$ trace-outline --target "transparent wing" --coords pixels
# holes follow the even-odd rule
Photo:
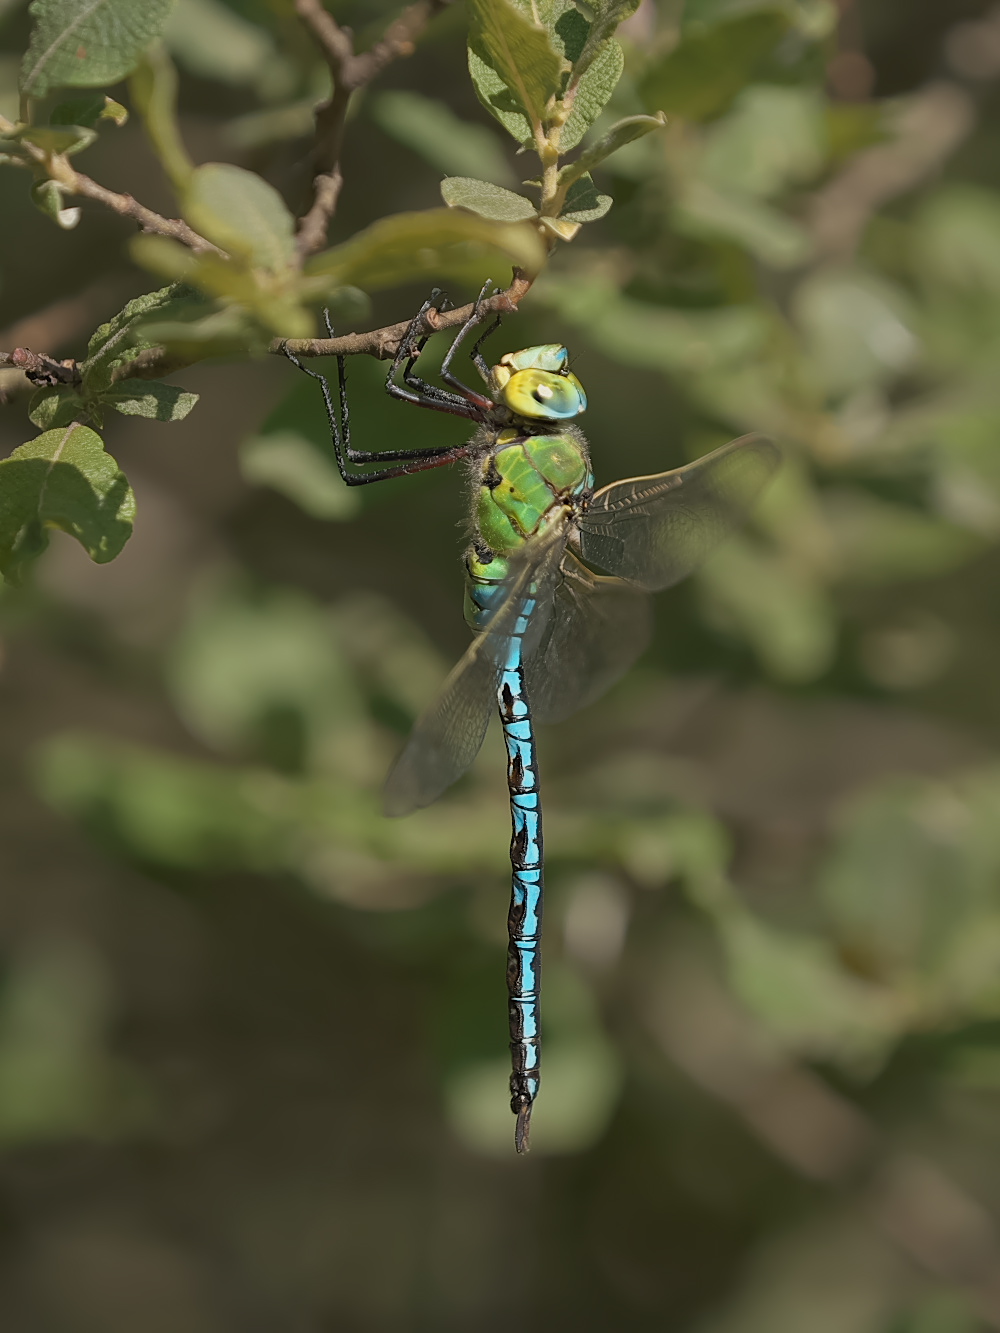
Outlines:
[[[626,671],[648,642],[650,621],[648,596],[618,579],[597,576],[585,567],[571,552],[566,552],[561,564],[543,634],[532,647],[526,661],[527,696],[535,718],[546,723],[562,720],[599,698]]]
[[[684,467],[658,475],[623,480],[600,489],[579,519],[579,549],[585,560],[649,592],[666,588],[686,577],[719,544],[742,524],[763,488],[780,463],[780,451],[770,439],[757,433],[739,438]]]
[[[535,602],[524,641],[525,656],[535,656],[540,640],[545,637],[553,606],[553,596],[568,532],[568,521],[558,521],[525,546],[512,563],[503,596],[486,630],[476,636],[445,682],[442,691],[416,723],[406,745],[387,776],[382,804],[387,815],[399,816],[432,803],[469,767],[482,745],[492,712],[496,705],[496,690],[510,635],[529,598]]]

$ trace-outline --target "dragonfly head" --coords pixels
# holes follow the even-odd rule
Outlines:
[[[568,367],[569,354],[566,348],[557,344],[547,344],[505,354],[490,373],[489,386],[509,410],[517,416],[534,420],[566,420],[577,416],[587,409],[587,399],[581,383]]]

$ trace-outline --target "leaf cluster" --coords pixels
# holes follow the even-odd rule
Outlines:
[[[613,33],[637,8],[633,0],[607,0],[586,17],[571,0],[476,0],[471,4],[468,50],[469,69],[479,100],[521,146],[536,151],[541,167],[538,202],[489,182],[462,176],[446,177],[441,188],[446,203],[495,220],[534,220],[551,243],[556,239],[572,240],[583,223],[600,219],[612,205],[610,196],[599,194],[589,172],[625,144],[664,125],[663,115],[634,115],[618,121],[574,163],[560,166],[560,158],[577,146],[610,102],[624,70],[624,52]]]

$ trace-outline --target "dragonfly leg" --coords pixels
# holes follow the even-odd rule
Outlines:
[[[326,376],[308,367],[285,347],[284,354],[297,368],[318,382],[323,395],[338,471],[347,485],[362,485],[448,464],[467,455],[470,449],[468,444],[420,450],[403,450],[376,452],[355,450],[350,445],[350,425],[347,395],[345,358],[338,356],[338,378],[339,404],[334,403],[333,393]],[[349,472],[348,463],[365,464],[374,462],[394,462],[402,465],[364,473]]]
[[[441,369],[441,378],[481,413],[486,413],[495,406],[492,400],[463,384],[451,370],[452,363],[462,342],[471,330],[483,322],[482,304],[492,286],[492,282],[487,282],[479,294],[470,317],[460,329],[444,359]],[[479,342],[473,348],[473,359],[479,371],[483,374],[476,357],[478,352]]]
[[[386,390],[392,396],[408,403],[480,421],[484,414],[465,398],[429,383],[411,372],[430,335],[425,333],[418,337],[418,333],[424,326],[426,313],[438,303],[438,309],[445,309],[451,304],[439,289],[434,289],[415,316],[401,342],[386,377]],[[396,376],[401,372],[406,388],[396,382]]]
[[[480,349],[487,338],[497,330],[503,322],[503,317],[498,315],[492,324],[487,325],[485,332],[481,333],[472,346],[472,350],[469,354],[470,359],[486,383],[490,383],[490,369]]]

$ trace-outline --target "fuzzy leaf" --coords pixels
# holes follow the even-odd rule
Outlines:
[[[29,420],[43,431],[82,420],[86,413],[86,407],[79,393],[72,386],[65,385],[54,388],[40,388],[32,398],[29,407]]]
[[[532,141],[534,127],[543,124],[549,100],[561,90],[564,65],[546,29],[536,24],[510,0],[471,0],[469,47],[470,73],[481,101],[521,143]]]
[[[36,23],[21,67],[20,90],[23,96],[43,97],[55,86],[98,87],[116,83],[133,69],[143,49],[161,35],[174,0],[74,0],[34,0],[29,9]]]
[[[565,166],[559,171],[559,185],[574,181],[586,174],[623,146],[665,125],[667,119],[661,112],[655,116],[638,115],[626,118],[613,125],[603,137],[589,148],[574,162]]]
[[[445,203],[450,207],[460,207],[492,220],[504,222],[523,221],[537,216],[537,210],[532,201],[523,196],[487,182],[466,177],[454,176],[441,181],[441,193]]]
[[[593,63],[604,42],[611,38],[619,25],[637,11],[639,0],[600,0],[592,6],[594,17],[586,41],[574,64],[574,73],[577,77]]]
[[[706,31],[696,31],[685,36],[678,46],[650,70],[640,84],[640,92],[646,107],[694,120],[706,119],[723,111],[743,87],[750,81],[757,67],[774,48],[791,25],[788,15],[777,8],[739,16]]]
[[[183,420],[197,403],[199,395],[165,383],[134,378],[118,381],[113,387],[102,394],[101,400],[123,415],[143,417],[166,422]]]
[[[544,248],[534,228],[524,223],[508,224],[491,221],[455,208],[400,214],[380,220],[341,245],[313,257],[306,266],[307,274],[329,276],[339,285],[348,284],[371,290],[453,273],[466,274],[469,269],[502,259],[531,273],[537,272],[544,260]]]
[[[288,267],[295,258],[294,222],[279,193],[255,173],[227,163],[208,163],[194,170],[184,197],[184,214],[199,232],[230,253],[244,257],[255,266],[275,272]]]
[[[611,196],[599,194],[590,175],[586,174],[574,182],[567,193],[566,200],[560,215],[560,220],[570,223],[577,224],[593,221],[603,217],[613,204]]]
[[[113,371],[134,358],[137,352],[158,345],[154,342],[142,337],[139,331],[140,320],[151,315],[167,318],[178,305],[190,300],[192,295],[189,291],[171,285],[155,291],[143,294],[129,302],[123,309],[95,331],[88,344],[87,357],[80,367],[87,390],[91,393],[99,392],[110,385]]]
[[[560,151],[568,151],[578,144],[609,101],[624,71],[624,54],[620,43],[611,38],[596,50],[580,80],[571,113],[559,136]]]
[[[75,425],[47,432],[22,445],[0,464],[0,571],[10,582],[20,581],[28,562],[47,545],[46,529],[56,527],[75,537],[96,563],[104,563],[116,557],[131,534],[135,508],[134,497],[126,479],[111,456],[105,452],[100,436],[85,426]]]

